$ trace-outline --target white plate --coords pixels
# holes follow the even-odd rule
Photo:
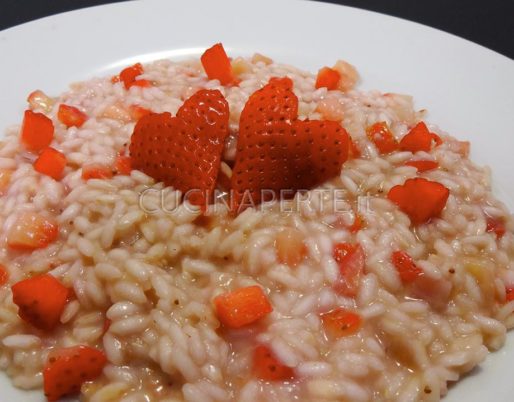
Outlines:
[[[0,32],[0,102],[0,129],[20,121],[27,94],[36,88],[58,95],[71,82],[118,71],[122,66],[138,61],[146,62],[165,57],[180,58],[199,55],[208,45],[222,41],[230,55],[249,55],[258,51],[274,59],[315,71],[321,66],[332,64],[337,58],[344,58],[356,66],[362,75],[362,88],[415,95],[416,107],[429,109],[429,120],[457,137],[471,141],[474,161],[492,166],[496,193],[514,210],[514,187],[511,182],[514,168],[514,62],[490,50],[446,33],[404,20],[357,9],[313,2],[264,0],[238,1],[174,1],[156,0],[114,4],[71,12],[39,20]],[[496,402],[511,401],[514,390],[511,368],[514,357],[514,335],[510,334],[506,347],[492,354],[482,366],[452,388],[445,402],[483,402],[484,397]],[[14,389],[4,377],[0,377],[0,399],[29,402],[44,400],[41,393],[24,393]]]

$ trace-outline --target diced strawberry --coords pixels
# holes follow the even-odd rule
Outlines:
[[[68,289],[52,276],[48,274],[44,274],[20,281],[12,286],[13,301],[19,308],[18,315],[25,321],[37,328],[42,330],[49,331],[53,330],[59,323],[60,318],[68,299],[69,293]]]
[[[2,286],[7,283],[7,282],[9,278],[9,274],[7,269],[4,265],[0,264],[0,286]]]
[[[340,277],[333,285],[335,290],[339,293],[350,298],[356,296],[359,288],[361,278],[364,273],[365,261],[365,253],[362,247],[358,244],[339,243],[335,245],[333,252],[333,256],[339,266],[340,273]]]
[[[146,79],[138,79],[134,81],[130,86],[131,87],[135,86],[143,88],[147,88],[152,86],[152,82]]]
[[[355,216],[352,222],[349,222],[344,216],[347,214],[345,213],[337,217],[337,218],[331,225],[332,227],[340,229],[342,228],[346,229],[352,233],[356,233],[364,227],[365,223],[364,219],[357,213],[355,213]]]
[[[30,110],[25,110],[24,117],[21,129],[21,142],[28,151],[38,151],[49,146],[53,139],[54,133],[54,126],[52,120],[43,114],[33,112]]]
[[[37,109],[41,109],[46,112],[50,112],[54,104],[54,100],[46,95],[42,90],[36,90],[28,95],[27,101],[31,110]]]
[[[450,151],[458,154],[464,157],[464,158],[468,158],[470,151],[471,146],[469,141],[460,141],[453,139],[452,139],[447,142],[447,146],[449,150]]]
[[[513,300],[514,300],[514,287],[506,287],[505,292],[506,290],[506,301],[509,302]]]
[[[85,122],[88,118],[86,114],[75,107],[64,104],[60,104],[58,111],[57,116],[60,122],[64,124],[68,128],[73,126],[76,127],[81,127]]]
[[[437,161],[429,160],[412,160],[405,162],[405,165],[415,167],[420,173],[423,172],[431,170],[436,169],[440,166],[439,165]]]
[[[277,253],[277,257],[280,263],[288,265],[291,267],[297,266],[304,258],[307,253],[307,249],[304,242],[305,236],[297,229],[291,228],[287,228],[278,233],[275,242],[275,248]]]
[[[106,106],[98,117],[100,118],[104,118],[116,120],[124,124],[130,122],[132,119],[127,109],[121,102],[116,102],[107,106]]]
[[[486,232],[491,233],[495,233],[498,238],[501,238],[506,232],[505,222],[501,219],[492,217],[490,216],[486,216]]]
[[[348,91],[354,88],[359,78],[358,72],[354,66],[350,64],[343,60],[338,60],[333,67],[334,70],[338,71],[341,77],[338,84],[339,89],[344,92]]]
[[[452,282],[444,278],[434,278],[427,275],[420,275],[411,283],[408,295],[410,297],[421,299],[429,303],[433,308],[438,310],[446,307],[452,291]]]
[[[260,286],[249,286],[219,295],[214,300],[217,316],[222,324],[230,328],[238,328],[253,323],[269,314],[273,309],[266,295]]]
[[[289,78],[273,79],[264,87],[251,95],[241,114],[240,127],[235,164],[231,181],[233,192],[232,209],[238,211],[271,199],[292,197],[297,190],[309,189],[338,175],[348,155],[349,136],[339,123],[332,121],[297,121],[298,100],[292,91],[292,83]]]
[[[343,308],[337,308],[321,315],[323,326],[328,335],[333,338],[338,338],[353,335],[359,331],[362,326],[362,317],[358,314]]]
[[[364,221],[362,217],[358,214],[356,214],[354,220],[354,221],[350,227],[348,229],[351,233],[355,233],[362,229],[364,226]]]
[[[129,108],[129,113],[132,119],[136,121],[137,121],[141,118],[153,112],[150,110],[142,107],[138,105],[131,105]]]
[[[315,88],[325,87],[329,90],[334,90],[338,88],[339,82],[341,77],[340,73],[336,70],[329,67],[322,67],[318,72],[315,85]]]
[[[399,274],[400,278],[404,284],[410,283],[423,274],[423,270],[417,266],[413,260],[406,252],[402,251],[393,251],[391,258],[392,262]]]
[[[259,53],[254,53],[254,54],[251,59],[251,62],[255,64],[260,63],[264,64],[265,65],[269,65],[273,63],[273,60],[270,58],[266,56]]]
[[[64,169],[67,163],[66,157],[60,152],[53,148],[49,147],[43,150],[33,165],[35,170],[41,173],[51,177],[59,181],[62,177]]]
[[[232,60],[230,60],[231,64],[232,73],[235,78],[237,79],[243,75],[252,72],[252,65],[245,59],[241,57]]]
[[[124,175],[130,175],[132,170],[131,159],[129,156],[123,155],[118,155],[118,156],[115,161],[115,165],[114,168],[117,173],[117,174]]]
[[[406,151],[410,151],[414,153],[420,151],[430,152],[433,142],[437,144],[443,142],[437,135],[430,132],[424,122],[419,122],[401,139],[400,144],[400,149]]]
[[[96,179],[109,179],[113,177],[113,169],[108,166],[97,164],[91,164],[82,166],[82,174],[81,176],[83,180]]]
[[[235,82],[230,61],[221,43],[217,43],[203,53],[201,57],[201,62],[208,77],[211,80],[218,79],[222,85],[228,85]]]
[[[268,347],[264,345],[260,345],[255,348],[253,355],[253,372],[256,378],[267,381],[283,381],[293,379],[295,375],[293,368],[287,366],[282,363],[278,359]]]
[[[387,123],[383,122],[378,122],[367,128],[366,130],[368,138],[374,143],[378,150],[382,154],[387,154],[397,150],[398,149],[398,145],[397,141],[388,127]]]
[[[101,350],[86,346],[75,346],[68,348],[56,349],[50,353],[43,372],[44,384],[44,391],[45,395],[50,402],[79,393],[83,383],[87,381],[92,381],[100,376],[107,361],[105,354]]]
[[[188,99],[179,110],[175,118],[168,113],[157,114],[153,113],[143,117],[137,122],[132,135],[130,147],[130,155],[132,163],[132,168],[140,170],[153,178],[181,191],[190,202],[196,205],[205,205],[209,200],[214,190],[220,166],[225,139],[228,135],[228,121],[229,117],[228,104],[219,90],[200,90]]]
[[[395,186],[390,190],[387,196],[389,200],[395,203],[403,212],[407,214],[414,225],[422,224],[427,222],[432,218],[438,217],[445,206],[449,195],[449,190],[440,183],[427,180],[423,178],[407,179],[404,184]]]
[[[442,145],[443,141],[440,136],[434,133],[430,133],[433,141],[434,141],[436,147],[437,146]]]
[[[45,247],[57,239],[58,235],[58,226],[54,221],[41,215],[30,212],[23,212],[18,217],[10,229],[7,236],[7,244],[11,249],[22,250],[32,250]]]
[[[140,63],[137,63],[132,66],[126,68],[122,70],[119,76],[120,81],[123,82],[125,89],[129,89],[134,83],[136,80],[136,78],[144,72],[143,67]]]
[[[113,84],[117,83],[121,81],[120,76],[121,75],[115,75],[111,77],[110,82]]]

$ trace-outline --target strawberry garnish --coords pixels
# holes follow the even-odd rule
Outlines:
[[[41,90],[36,90],[31,92],[27,98],[27,101],[31,110],[41,109],[47,112],[51,112],[54,102],[54,100],[47,95]]]
[[[445,206],[449,195],[449,190],[440,183],[427,180],[423,178],[407,179],[404,184],[395,186],[389,191],[387,197],[399,207],[402,211],[408,215],[412,223],[416,225],[428,222],[431,218],[438,217]]]
[[[436,134],[431,132],[430,134],[433,141],[434,141],[436,147],[437,146],[442,145],[443,141],[440,136]]]
[[[332,68],[325,66],[318,71],[318,73],[315,84],[315,88],[325,87],[329,90],[334,90],[338,88],[338,85],[341,78],[341,74],[336,70]]]
[[[321,320],[324,328],[327,335],[334,339],[353,335],[359,331],[362,326],[362,318],[359,314],[340,307],[321,315]]]
[[[334,246],[333,253],[333,257],[339,266],[340,274],[338,279],[333,285],[335,290],[342,295],[349,297],[353,297],[357,295],[360,283],[360,279],[364,275],[365,261],[366,256],[363,248],[359,244],[339,243]]]
[[[435,134],[430,132],[428,128],[424,122],[419,122],[402,138],[399,145],[401,150],[415,152],[422,151],[429,152],[431,149],[434,142],[436,146],[441,144],[442,142],[441,138]]]
[[[305,244],[305,237],[299,229],[291,228],[286,228],[278,233],[275,240],[275,247],[278,261],[291,267],[297,266],[304,258],[308,254],[308,250]]]
[[[504,220],[500,218],[490,217],[492,216],[486,216],[486,232],[491,233],[495,233],[498,238],[501,238],[506,232],[506,228]]]
[[[263,318],[274,310],[266,294],[261,287],[254,285],[236,289],[230,292],[223,293],[217,296],[214,300],[214,304],[218,318],[223,325],[229,328],[239,328],[253,323]]]
[[[365,223],[364,219],[358,214],[356,214],[353,222],[351,226],[348,227],[348,229],[351,233],[355,233],[359,231],[364,227]]]
[[[406,166],[411,166],[416,168],[419,173],[431,170],[436,169],[440,166],[439,165],[437,161],[429,160],[411,160],[406,162],[405,163]]]
[[[26,211],[20,214],[7,233],[7,244],[11,249],[25,251],[31,251],[35,249],[46,247],[57,239],[59,234],[59,229],[57,224],[54,220],[33,212]]]
[[[293,86],[292,80],[288,77],[278,78],[275,77],[270,79],[268,84],[251,95],[247,101],[240,115],[239,139],[255,136],[255,125],[273,126],[277,122],[284,122],[289,123],[297,119],[298,113],[298,99],[292,90]]]
[[[147,80],[141,79],[136,78],[145,72],[141,63],[137,63],[132,66],[127,67],[120,72],[119,76],[119,80],[114,82],[122,81],[125,88],[128,89],[133,86],[137,86],[146,87],[151,86],[151,82]]]
[[[59,121],[64,124],[68,128],[73,126],[76,127],[81,127],[85,123],[88,118],[86,114],[76,107],[64,104],[60,104],[57,115]]]
[[[42,113],[36,113],[26,109],[21,129],[21,136],[20,141],[28,151],[39,151],[49,146],[53,139],[54,133],[54,126],[52,120]]]
[[[378,150],[380,154],[387,154],[397,150],[398,144],[394,136],[390,130],[386,122],[378,122],[367,128],[366,130],[368,138],[374,143]]]
[[[51,352],[45,365],[43,373],[44,381],[44,391],[48,401],[56,401],[67,396],[71,396],[79,392],[82,384],[87,381],[91,381],[100,376],[107,361],[105,354],[100,350],[86,346],[77,346],[73,347],[60,349]]]
[[[114,170],[115,170],[117,174],[124,175],[130,175],[130,174],[132,170],[131,162],[131,158],[129,156],[123,155],[118,155],[115,161],[114,166]]]
[[[506,301],[509,302],[514,300],[514,287],[506,287],[505,291],[506,293]]]
[[[63,153],[53,148],[49,147],[43,150],[40,154],[38,158],[34,163],[33,166],[35,170],[41,173],[51,177],[56,180],[60,180],[63,174],[63,172],[67,163],[67,160]]]
[[[228,104],[219,90],[200,90],[187,100],[179,110],[176,117],[172,117],[170,113],[152,113],[142,117],[135,126],[130,145],[130,153],[133,169],[137,169],[142,171],[155,179],[186,193],[188,201],[196,205],[204,205],[209,199],[214,189],[220,165],[224,142],[228,134],[228,121],[229,117]]]
[[[144,79],[137,79],[139,80],[135,80],[131,85],[131,87],[134,86],[145,88],[151,87],[152,86],[152,82],[150,80]]]
[[[98,179],[109,179],[113,177],[113,169],[108,166],[94,163],[92,164],[87,164],[82,167],[82,172],[81,176],[83,180]]]
[[[238,210],[277,198],[291,198],[298,190],[311,188],[339,174],[342,165],[348,156],[349,136],[339,123],[332,121],[297,121],[298,109],[298,100],[292,90],[292,81],[288,78],[274,78],[264,87],[251,95],[241,114],[236,158],[231,182],[233,191],[233,209]]]
[[[407,284],[412,282],[416,280],[419,276],[423,275],[423,270],[417,266],[412,258],[406,252],[398,250],[393,252],[391,256],[391,260],[399,274],[402,283]]]
[[[9,273],[7,269],[4,265],[0,264],[0,286],[2,286],[8,282],[9,277]]]
[[[211,80],[218,79],[222,85],[233,84],[235,81],[230,60],[227,55],[222,44],[221,43],[217,43],[203,53],[201,57],[201,62],[208,77]]]
[[[67,302],[70,291],[52,276],[48,274],[44,274],[20,281],[12,286],[13,301],[19,308],[19,316],[25,321],[42,330],[50,331],[56,327],[59,323],[60,317]]]
[[[274,355],[270,348],[264,345],[258,345],[253,352],[253,374],[259,379],[267,381],[282,381],[291,380],[295,375],[293,368],[285,365]]]

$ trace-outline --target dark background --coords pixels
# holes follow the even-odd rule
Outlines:
[[[392,15],[432,26],[465,38],[492,49],[514,59],[514,0],[367,0],[327,0],[327,2],[352,6]],[[110,3],[116,1],[96,0],[0,0],[1,4],[0,13],[0,30],[28,21],[61,12],[101,4]],[[188,1],[186,0],[169,0],[173,1]]]

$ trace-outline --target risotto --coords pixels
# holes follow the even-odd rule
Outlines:
[[[490,351],[503,347],[507,330],[514,325],[514,223],[506,207],[492,195],[489,169],[474,165],[468,158],[469,146],[423,120],[425,112],[415,110],[410,96],[355,89],[359,77],[354,67],[343,61],[312,74],[261,56],[228,59],[220,43],[207,50],[200,59],[177,62],[166,60],[128,67],[118,75],[72,84],[68,92],[53,98],[38,90],[30,94],[22,125],[8,129],[0,148],[0,365],[15,386],[24,389],[43,388],[49,401],[73,394],[88,402],[202,401],[437,401],[448,392],[448,385],[482,362]],[[191,189],[202,194],[187,197]]]

